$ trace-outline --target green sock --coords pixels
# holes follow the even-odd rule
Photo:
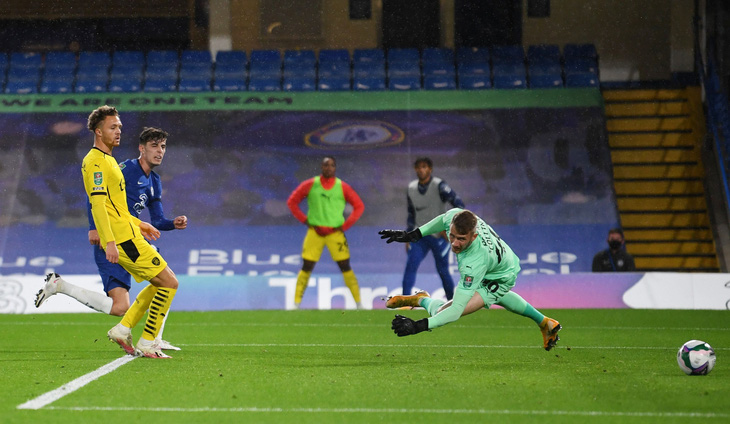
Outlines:
[[[429,297],[424,297],[420,299],[420,305],[426,309],[430,316],[434,316],[438,311],[441,306],[446,303],[445,301],[431,298]]]
[[[516,293],[508,291],[497,304],[503,307],[507,310],[516,314],[524,316],[533,319],[539,326],[545,316],[537,310]]]

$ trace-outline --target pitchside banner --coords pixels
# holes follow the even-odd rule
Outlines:
[[[549,90],[499,90],[438,92],[316,93],[199,93],[0,96],[0,275],[41,275],[52,270],[63,275],[94,275],[96,271],[87,237],[87,199],[83,189],[79,164],[92,145],[92,134],[84,127],[90,111],[103,103],[118,106],[123,124],[122,144],[113,151],[118,162],[138,156],[137,137],[145,126],[160,127],[170,133],[164,162],[154,170],[161,175],[165,216],[187,215],[187,230],[165,232],[156,244],[176,274],[201,277],[228,276],[294,276],[301,265],[301,244],[306,228],[292,217],[285,200],[301,181],[318,175],[323,155],[335,155],[338,175],[356,190],[366,206],[361,220],[347,234],[353,268],[361,281],[370,281],[372,275],[391,275],[388,286],[398,287],[405,262],[405,246],[385,245],[376,234],[382,228],[404,229],[407,215],[406,186],[415,178],[414,159],[427,155],[434,161],[434,175],[447,181],[469,208],[489,223],[520,257],[524,275],[563,275],[590,271],[592,255],[605,247],[606,232],[618,222],[601,94],[594,88]],[[339,273],[326,252],[312,275]],[[432,259],[428,256],[419,270],[424,279],[435,277]]]

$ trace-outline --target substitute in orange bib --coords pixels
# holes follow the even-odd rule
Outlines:
[[[315,265],[319,261],[325,245],[343,274],[344,282],[351,292],[358,308],[362,308],[358,281],[350,265],[350,253],[345,233],[361,216],[364,210],[364,203],[350,185],[335,177],[336,163],[334,156],[325,156],[321,162],[322,175],[304,181],[292,192],[287,201],[287,205],[296,219],[308,226],[302,249],[303,265],[298,275],[294,303],[298,309]],[[345,220],[344,213],[347,202],[354,208],[352,212]],[[309,208],[306,214],[298,206],[305,198]]]

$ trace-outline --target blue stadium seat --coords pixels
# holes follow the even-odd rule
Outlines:
[[[460,76],[465,75],[486,75],[488,78],[491,73],[491,68],[488,62],[463,62],[458,64],[458,73]]]
[[[277,91],[281,91],[281,79],[278,77],[256,77],[252,76],[249,82],[248,87],[249,91],[264,92]]]
[[[524,63],[525,59],[524,48],[520,45],[504,45],[500,46],[494,46],[491,51],[492,64],[500,64],[505,63],[507,64]]]
[[[423,62],[423,76],[449,76],[453,77],[455,74],[455,70],[453,62]]]
[[[313,50],[286,50],[284,53],[284,64],[285,68],[288,64],[294,63],[305,64],[311,64],[312,66],[316,66],[317,58]]]
[[[319,91],[351,91],[351,85],[349,76],[345,77],[341,76],[320,76],[318,82],[318,87]]]
[[[385,77],[363,77],[353,76],[353,90],[358,91],[381,91],[386,89],[385,81]]]
[[[529,82],[529,88],[563,88],[563,80],[561,74],[557,73],[558,74],[544,74],[530,75]]]
[[[15,52],[10,54],[10,68],[35,68],[40,69],[42,66],[42,54],[33,52],[25,53]]]
[[[141,78],[124,78],[116,77],[112,76],[109,83],[108,88],[108,92],[137,92],[141,91],[142,86],[142,82]]]
[[[6,52],[0,52],[0,73],[4,72],[8,67],[9,65],[9,58]]]
[[[53,94],[58,93],[69,93],[73,92],[73,79],[69,80],[45,80],[41,83],[40,88],[40,92],[43,93]]]
[[[453,75],[449,76],[437,75],[433,75],[429,76],[424,76],[424,81],[423,88],[427,90],[452,90],[456,89],[456,83],[455,79]]]
[[[233,50],[229,51],[219,51],[216,53],[215,64],[215,75],[238,77],[242,74],[245,76],[248,61],[246,52],[239,50]]]
[[[10,79],[9,77],[4,90],[5,94],[29,94],[38,92],[38,81],[33,79]]]
[[[565,78],[565,83],[566,87],[598,87],[600,84],[598,76],[594,73],[588,72],[583,73],[566,73]]]
[[[146,61],[145,56],[143,51],[133,50],[126,51],[115,51],[112,55],[112,65],[113,69],[124,68],[135,68],[143,69]]]
[[[590,58],[566,58],[564,65],[565,73],[589,73],[598,74],[598,64],[597,60]]]
[[[494,88],[499,89],[522,89],[527,88],[527,83],[525,75],[519,75],[501,74],[499,75],[495,74],[493,81]]]
[[[562,74],[563,69],[560,63],[555,64],[553,63],[530,62],[528,65],[528,71],[530,75],[547,75]]]
[[[277,50],[271,49],[269,50],[253,50],[251,54],[250,59],[251,64],[256,63],[268,62],[272,62],[281,63],[281,53]]]
[[[320,62],[318,66],[318,73],[320,77],[346,77],[349,79],[351,73],[350,64],[349,62],[341,61],[331,61],[329,62]]]
[[[177,91],[177,78],[162,78],[150,80],[146,79],[144,85],[143,91],[148,92],[172,92]]]
[[[41,74],[41,68],[19,68],[11,66],[7,73],[7,77],[8,81],[15,80],[33,80],[37,83],[39,81]]]
[[[382,64],[384,67],[385,61],[385,55],[383,49],[355,49],[353,53],[353,65],[360,63],[365,63],[365,62]]]
[[[213,74],[211,66],[205,67],[196,67],[189,68],[191,67],[181,67],[179,74],[181,79],[201,80],[206,79],[209,81],[212,79]]]
[[[59,67],[60,68],[46,66],[43,75],[43,80],[46,81],[73,82],[75,78],[75,68]]]
[[[454,52],[452,49],[444,48],[425,48],[422,52],[422,62],[424,65],[432,63],[444,63],[451,64],[453,67],[454,61]]]
[[[470,89],[468,90],[488,89],[492,87],[491,79],[489,74],[473,74],[469,75],[459,75],[459,88],[465,90]]]
[[[420,64],[420,54],[418,48],[394,48],[387,51],[387,61],[389,65],[396,63],[403,62]]]
[[[492,67],[492,71],[494,76],[501,75],[515,75],[523,77],[527,76],[526,75],[526,69],[523,63],[494,63]]]
[[[178,91],[183,92],[206,92],[211,91],[211,78],[204,78],[200,79],[196,78],[184,78],[181,76],[178,88]]]
[[[319,55],[318,60],[320,64],[325,63],[345,63],[349,64],[351,61],[349,51],[345,49],[324,49],[319,51]]]
[[[79,81],[102,81],[100,80],[108,81],[109,75],[107,69],[101,68],[97,68],[94,67],[85,69],[79,68],[76,72],[76,80]],[[106,81],[104,85],[106,86]]]
[[[385,78],[385,67],[383,62],[374,62],[365,61],[361,62],[353,62],[353,77],[364,78]]]
[[[180,66],[185,67],[186,65],[201,66],[210,67],[212,64],[212,53],[208,50],[183,50],[180,55]]]
[[[76,66],[76,56],[74,53],[70,52],[53,51],[46,54],[45,61],[45,65],[46,72],[49,68],[52,69],[68,69],[75,70]]]
[[[297,76],[285,76],[283,82],[283,91],[292,91],[296,92],[307,91],[315,91],[317,86],[314,76],[309,77]]]
[[[312,62],[306,61],[300,62],[290,61],[284,63],[284,68],[283,73],[285,77],[301,77],[312,78],[316,77],[316,62]]]
[[[75,86],[75,92],[80,93],[92,93],[103,92],[107,91],[108,82],[108,78],[106,76],[102,78],[95,79],[90,76],[85,79],[77,79]]]
[[[563,57],[568,60],[576,58],[580,58],[597,59],[598,58],[597,51],[594,44],[587,43],[583,44],[577,44],[569,43],[564,46],[563,53]]]
[[[281,78],[281,71],[282,63],[280,54],[278,50],[255,50],[251,52],[250,61],[250,75],[252,79],[256,78],[271,79],[277,79]]]
[[[133,79],[142,80],[144,76],[144,73],[141,67],[140,68],[134,67],[116,66],[111,69],[110,75],[110,79]]]
[[[490,53],[489,48],[485,47],[461,47],[456,52],[458,64],[471,63],[490,63]]]
[[[147,67],[145,74],[145,81],[154,80],[177,80],[178,76],[178,73],[176,69],[171,67],[164,67],[159,66],[155,67]]]
[[[177,51],[173,50],[152,50],[147,53],[146,63],[148,68],[151,67],[173,67],[177,68],[179,65],[179,55]]]
[[[558,45],[550,44],[541,44],[537,45],[532,45],[528,46],[527,55],[528,63],[533,64],[533,63],[548,64],[555,64],[560,65],[561,57],[560,49]]]
[[[79,53],[78,64],[79,69],[88,69],[95,68],[108,69],[111,64],[111,56],[108,52],[94,51],[83,51]]]
[[[213,90],[216,91],[247,91],[246,77],[242,78],[226,78],[216,79],[213,85]]]
[[[393,63],[389,63],[388,68],[388,77],[403,77],[420,76],[421,73],[419,63],[417,62],[397,62]]]
[[[388,86],[390,90],[398,91],[401,90],[420,90],[421,88],[420,76],[416,75],[411,76],[391,77],[389,79]]]

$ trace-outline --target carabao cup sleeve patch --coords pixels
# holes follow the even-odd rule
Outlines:
[[[94,172],[93,176],[93,180],[95,185],[101,185],[103,182],[103,173],[101,172]]]

